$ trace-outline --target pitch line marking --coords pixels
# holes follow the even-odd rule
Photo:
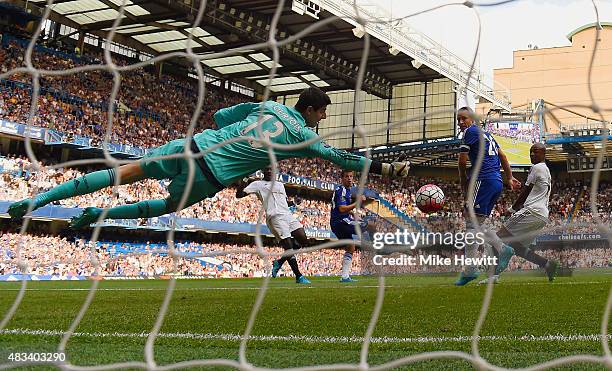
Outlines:
[[[567,342],[580,341],[587,341],[598,342],[603,337],[599,334],[575,334],[571,335],[555,334],[553,335],[524,335],[520,336],[510,335],[502,335],[480,336],[479,341],[542,341],[546,342],[551,341]],[[295,335],[258,335],[249,337],[251,341],[288,341],[310,343],[362,343],[365,338],[357,336],[344,336],[330,337]],[[371,337],[371,343],[436,343],[459,342],[469,342],[473,341],[473,336],[456,336],[452,337],[415,337],[409,338],[387,337]],[[241,334],[181,333],[160,333],[157,337],[175,339],[210,340],[239,341],[243,338]],[[20,335],[43,336],[51,337],[65,335],[63,330],[50,330],[17,328],[0,330],[0,335]],[[105,338],[147,338],[150,334],[146,332],[132,333],[125,333],[115,332],[111,333],[99,332],[76,332],[71,336],[76,337]],[[612,335],[607,335],[608,339],[612,339]]]
[[[361,289],[378,288],[377,285],[334,286],[301,286],[293,285],[291,286],[270,286],[266,290],[283,289],[298,290],[321,289]],[[545,285],[549,286],[574,285],[585,285],[604,284],[608,282],[604,281],[585,281],[583,282],[555,282],[553,285],[548,282],[512,282],[502,283],[497,286],[518,286]],[[226,290],[230,291],[237,290],[260,290],[261,286],[255,286],[251,287],[198,287],[176,288],[175,291],[189,291]],[[99,288],[95,291],[166,291],[166,288],[150,288],[128,287],[122,288]],[[443,284],[415,285],[385,285],[385,288],[431,288],[452,287],[451,284]],[[91,288],[26,288],[25,291],[89,291]],[[0,285],[0,292],[5,291],[19,291],[19,288],[2,288]],[[484,287],[487,285],[472,285],[475,287]],[[320,283],[330,283],[335,281],[324,281]],[[18,283],[22,281],[14,281]]]

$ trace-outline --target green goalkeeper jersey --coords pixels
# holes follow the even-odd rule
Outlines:
[[[249,138],[260,138],[257,127],[261,121],[261,136],[276,144],[285,145],[294,145],[319,137],[316,133],[306,126],[305,120],[300,113],[293,108],[271,101],[260,103],[244,103],[222,109],[215,113],[214,118],[219,130],[207,130],[194,136],[195,141],[201,151],[214,146],[241,136]],[[246,139],[236,142],[226,143],[206,154],[204,158],[217,180],[226,186],[271,164],[266,145],[256,141]],[[368,159],[330,146],[319,139],[307,146],[297,149],[274,149],[275,153],[278,160],[300,157],[319,157],[330,161],[343,168],[357,171],[361,170]],[[263,104],[263,112],[260,111]]]

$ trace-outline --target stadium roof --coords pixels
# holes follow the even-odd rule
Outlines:
[[[590,28],[598,26],[597,25],[597,23],[589,23],[579,27],[572,31],[568,34],[566,36],[569,41],[572,41],[573,36],[574,36],[580,32]],[[612,22],[600,22],[599,25],[603,27],[612,27]]]
[[[277,38],[281,41],[315,23],[316,19],[330,21],[302,38],[281,48],[279,67],[271,89],[276,94],[295,93],[308,86],[317,86],[325,90],[340,90],[354,88],[364,44],[363,36],[366,32],[372,36],[365,79],[362,89],[382,97],[390,96],[392,84],[429,80],[445,76],[459,83],[466,83],[470,65],[424,35],[408,26],[402,21],[389,22],[390,16],[377,6],[360,5],[359,14],[369,20],[365,29],[353,20],[355,13],[352,0],[320,0],[315,2],[307,0],[286,0],[279,22]],[[277,0],[208,0],[202,24],[192,28],[199,5],[199,0],[172,1],[158,0],[126,0],[123,17],[114,38],[117,42],[154,55],[185,50],[189,33],[193,33],[195,44],[194,51],[203,54],[220,52],[257,43],[265,42],[268,38],[270,23],[278,4]],[[52,6],[51,19],[79,30],[104,37],[120,14],[119,9],[124,0],[55,0]],[[223,78],[227,77],[233,80],[251,81],[253,86],[265,86],[272,62],[270,49],[244,51],[231,57],[202,60],[204,64]],[[468,89],[503,108],[509,109],[508,99],[495,93],[496,89],[487,86],[478,71],[474,71]],[[47,0],[30,0],[41,14]]]

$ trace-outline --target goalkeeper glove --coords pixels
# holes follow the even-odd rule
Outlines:
[[[402,178],[408,176],[410,165],[410,161],[400,161],[402,162],[384,163],[382,165],[382,175],[385,177],[398,177]]]

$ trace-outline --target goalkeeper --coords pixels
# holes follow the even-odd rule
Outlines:
[[[209,129],[195,135],[188,144],[195,155],[195,172],[192,186],[184,207],[190,206],[215,194],[240,179],[271,164],[266,145],[258,140],[265,139],[280,145],[296,145],[319,137],[311,128],[317,127],[319,121],[326,118],[326,108],[331,102],[330,97],[318,88],[308,88],[301,93],[294,109],[272,101],[260,103],[243,103],[217,111],[213,116],[219,130]],[[35,197],[15,202],[9,206],[8,213],[14,219],[21,219],[30,207],[34,210],[56,201],[95,192],[115,184],[117,175],[121,184],[130,184],[147,178],[171,180],[168,190],[170,195],[165,199],[150,200],[109,208],[106,218],[111,219],[130,219],[154,217],[177,211],[188,180],[188,163],[184,157],[164,158],[158,157],[184,153],[185,139],[177,139],[152,150],[141,160],[115,168],[97,171],[59,185]],[[274,149],[278,160],[300,157],[319,157],[333,162],[343,168],[360,172],[367,162],[372,173],[388,177],[407,177],[410,162],[383,163],[331,147],[319,139],[300,149]],[[103,209],[94,207],[88,207],[70,221],[71,228],[79,229],[97,221]],[[203,156],[197,154],[214,146],[218,146]]]

